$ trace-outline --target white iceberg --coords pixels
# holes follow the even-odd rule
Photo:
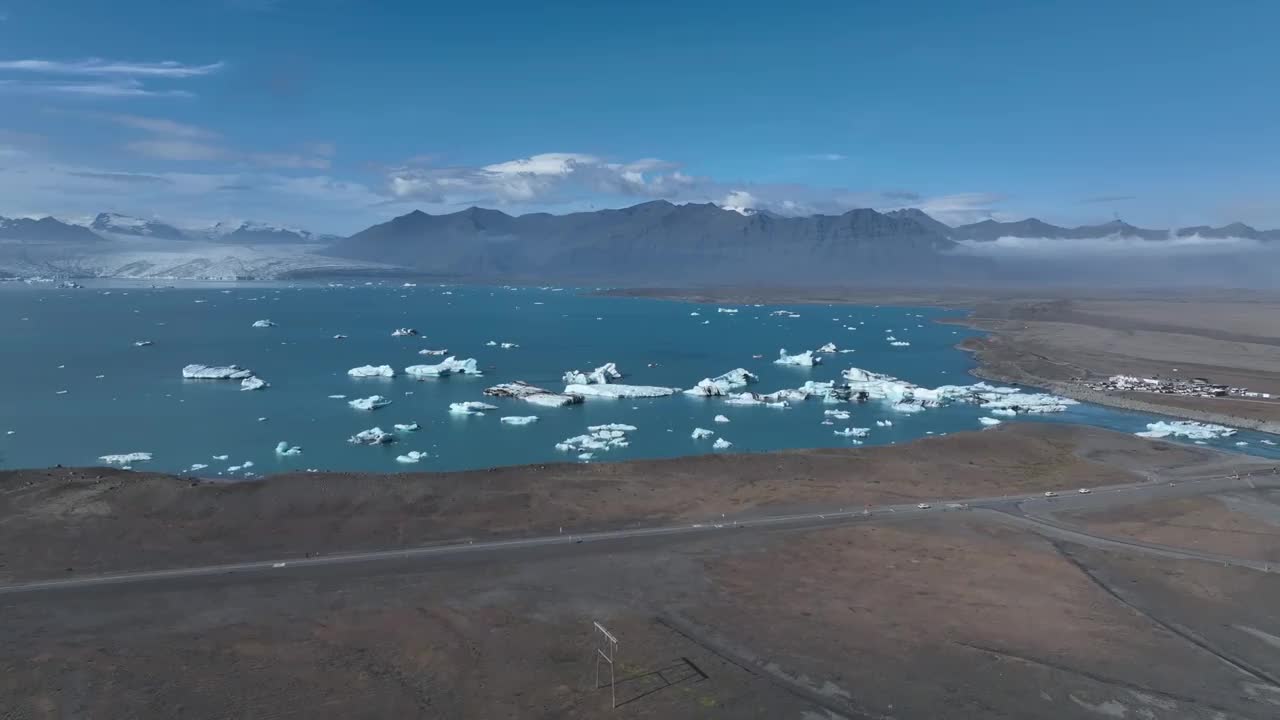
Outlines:
[[[787,366],[811,367],[821,363],[821,358],[815,357],[813,351],[807,351],[794,355],[788,355],[785,348],[779,351],[779,357],[774,362],[775,364]]]
[[[221,461],[225,461],[229,459],[229,455],[222,454],[224,455],[216,455],[212,456],[213,460]]]
[[[256,321],[252,323],[252,328],[266,328],[275,327],[276,323],[268,319],[262,319]]]
[[[977,396],[982,407],[994,414],[996,410],[1011,410],[1017,413],[1046,413],[1063,412],[1070,406],[1080,404],[1073,399],[1042,393],[1022,393],[1018,392],[1008,393],[1002,392],[980,391]]]
[[[729,423],[730,419],[724,415],[718,413],[713,419],[714,422],[719,423]]]
[[[361,398],[348,401],[348,405],[354,409],[368,411],[372,411],[390,404],[391,401],[379,395],[373,395],[366,398]]]
[[[736,314],[740,311],[735,308],[725,308],[721,307],[717,308],[717,312],[727,314]]]
[[[560,407],[579,403],[583,400],[581,396],[557,393],[520,381],[501,384],[488,388],[483,391],[485,395],[518,399],[537,405],[547,407]]]
[[[483,415],[484,411],[499,409],[496,406],[481,402],[473,401],[454,403],[449,404],[449,413],[459,415]]]
[[[613,423],[614,424],[592,426],[588,428],[589,433],[569,438],[556,444],[556,449],[565,452],[572,452],[605,451],[620,447],[627,447],[629,444],[626,438],[626,433],[635,430],[635,426]]]
[[[330,399],[346,399],[347,396],[344,394],[332,394],[326,397]]]
[[[405,374],[415,377],[436,377],[454,374],[461,374],[478,375],[482,374],[478,369],[476,359],[470,359],[458,360],[455,356],[448,356],[438,364],[432,365],[413,365],[405,368]]]
[[[870,430],[869,428],[855,428],[849,427],[842,430],[832,431],[835,435],[843,437],[861,438],[865,437],[869,434]]]
[[[348,370],[348,375],[352,377],[385,377],[390,378],[395,376],[395,370],[389,365],[371,366],[373,365],[365,365]]]
[[[503,342],[498,345],[502,349],[511,349],[521,347],[517,344],[512,342]]]
[[[416,422],[411,422],[406,424],[396,424],[393,426],[395,430],[402,432],[413,432],[419,430],[419,424]]]
[[[269,384],[255,376],[251,376],[241,381],[241,390],[248,391],[258,390],[269,386]]]
[[[611,423],[607,424],[589,426],[588,430],[592,432],[600,432],[605,431],[626,433],[627,432],[633,432],[638,429],[636,426],[622,423]]]
[[[302,449],[298,446],[290,446],[286,441],[282,441],[277,444],[275,451],[276,455],[281,456],[296,456],[302,454]]]
[[[448,353],[448,349],[422,349],[418,351],[418,354],[428,356],[443,356]]]
[[[711,437],[715,434],[712,430],[701,428],[695,428],[692,432],[692,438],[696,440]]]
[[[1153,438],[1162,438],[1172,436],[1196,440],[1205,440],[1233,436],[1237,431],[1232,428],[1220,425],[1190,421],[1175,421],[1171,422],[1161,421],[1147,424],[1147,431],[1135,433],[1140,437]]]
[[[837,348],[835,344],[829,342],[822,346],[813,352],[820,353],[837,353]]]
[[[680,391],[676,388],[614,384],[599,385],[595,384],[568,384],[565,389],[565,394],[578,395],[587,398],[640,398],[670,396]]]
[[[699,396],[712,397],[728,395],[732,390],[740,389],[759,380],[757,376],[742,368],[737,368],[714,378],[706,378],[698,382],[694,387],[684,391],[687,394]]]
[[[500,423],[511,425],[526,425],[538,421],[538,416],[504,416],[500,418]]]
[[[137,462],[150,461],[152,458],[152,453],[146,452],[132,452],[134,453],[116,454],[111,454],[100,456],[98,460],[110,464],[128,465]]]
[[[145,347],[153,345],[153,342],[149,340],[139,340],[141,341],[136,341],[132,344],[136,347]]]
[[[712,445],[713,449],[719,450],[726,449],[732,446],[733,443],[722,438],[717,438]]]
[[[338,340],[347,339],[348,336],[343,334],[335,334],[332,339]]]
[[[408,328],[398,328],[391,333],[392,337],[416,336],[420,334],[416,329]]]
[[[395,435],[382,431],[378,426],[370,429],[359,432],[348,439],[348,442],[355,444],[365,444],[370,445],[387,444],[395,441]]]
[[[894,424],[889,420],[878,420],[874,423],[879,427],[890,427]]]
[[[893,341],[888,344],[897,347],[906,347],[911,345],[911,343],[906,341]]]
[[[851,417],[849,411],[839,410],[824,410],[824,416],[837,420],[847,420]]]
[[[562,379],[566,385],[587,384],[606,384],[623,377],[615,363],[609,362],[588,373],[583,371],[573,370],[565,372]]]
[[[227,366],[211,366],[199,364],[191,364],[183,368],[182,373],[183,379],[237,380],[243,380],[253,376],[253,371],[233,365]]]
[[[396,461],[401,463],[410,464],[418,463],[423,459],[428,457],[428,453],[417,451],[409,451],[408,453],[397,456]]]
[[[208,468],[208,464],[197,463],[193,463],[188,469],[189,472],[196,472]]]
[[[996,418],[990,417],[980,417],[979,420],[980,423],[985,426],[995,426],[1003,423],[1002,421]]]
[[[595,455],[591,452],[584,452],[577,455],[577,459],[586,461],[591,460]]]

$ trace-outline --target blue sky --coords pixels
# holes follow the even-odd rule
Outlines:
[[[947,222],[1036,216],[1061,224],[1126,219],[1149,227],[1242,221],[1280,227],[1280,64],[1273,43],[1280,2],[1242,0],[1230,2],[925,2],[921,0],[766,3],[456,3],[336,0],[0,0],[0,214],[75,217],[113,210],[189,224],[249,218],[346,233],[417,207],[437,213],[477,204],[515,212],[621,206],[655,198],[763,207],[791,214],[919,205]]]

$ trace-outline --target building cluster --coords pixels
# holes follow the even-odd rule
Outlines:
[[[1091,389],[1099,391],[1133,391],[1199,397],[1236,397],[1269,399],[1273,396],[1269,393],[1250,391],[1245,388],[1213,383],[1205,378],[1176,379],[1162,378],[1146,378],[1124,375],[1114,375],[1106,379],[1090,381],[1086,383]]]

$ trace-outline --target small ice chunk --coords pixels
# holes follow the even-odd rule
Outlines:
[[[132,344],[136,347],[145,347],[152,346],[153,342],[149,340],[139,340],[141,341],[136,341]]]
[[[837,420],[848,420],[850,417],[850,412],[843,410],[824,410],[824,416]]]
[[[211,366],[199,364],[191,364],[183,367],[182,374],[184,379],[244,380],[254,375],[251,370],[241,368],[235,365],[225,366]]]
[[[152,458],[152,453],[146,452],[134,452],[122,454],[111,454],[100,456],[99,460],[109,464],[115,464],[126,465],[138,462],[150,461]]]
[[[835,435],[843,437],[861,438],[865,437],[869,434],[870,430],[869,428],[856,428],[848,427],[841,430],[832,431]]]
[[[262,319],[256,321],[252,323],[252,328],[266,328],[275,327],[276,323],[268,319]]]
[[[509,349],[518,348],[519,346],[518,344],[511,342],[503,342],[498,346],[502,349]]]
[[[728,441],[723,438],[717,438],[712,445],[713,449],[719,450],[726,449],[732,446],[732,442]]]
[[[297,446],[290,446],[288,442],[282,441],[277,444],[275,451],[276,455],[281,456],[296,456],[302,453],[301,447]]]
[[[416,329],[410,328],[398,328],[391,333],[392,337],[416,336],[420,334]]]
[[[378,426],[370,429],[359,432],[348,439],[348,442],[355,444],[365,444],[369,445],[386,444],[394,442],[395,438],[393,434],[382,431]]]
[[[583,452],[578,455],[577,458],[584,461],[591,460],[594,456],[594,454],[590,452]]]
[[[405,424],[396,424],[393,426],[395,430],[402,432],[413,432],[419,430],[419,425],[416,421]]]
[[[221,461],[225,461],[229,459],[229,455],[222,454],[224,455],[216,455],[212,456],[213,460]]]
[[[207,464],[198,463],[194,463],[188,468],[188,472],[194,472],[202,470],[208,468]]]
[[[344,394],[333,394],[328,396],[329,399],[346,399],[347,396]]]
[[[371,411],[389,405],[391,401],[380,395],[373,395],[366,398],[360,398],[348,401],[348,405],[353,409]]]
[[[911,343],[906,341],[893,341],[888,344],[897,347],[905,347],[910,346]]]
[[[246,391],[258,390],[269,386],[269,384],[255,376],[251,376],[241,381],[241,390]]]
[[[410,451],[396,457],[396,461],[405,464],[415,464],[428,457],[427,453],[419,451]]]
[[[980,417],[979,420],[980,423],[985,426],[993,426],[1001,424],[1003,422],[1001,420],[996,418],[990,417]]]
[[[372,364],[349,369],[347,374],[352,377],[385,377],[390,378],[395,376],[395,370],[389,365],[372,366]]]
[[[422,349],[418,351],[418,354],[428,356],[443,356],[448,353],[448,349]]]
[[[335,334],[332,339],[338,340],[347,339],[348,336],[343,334]]]
[[[820,353],[837,353],[837,346],[833,343],[829,342],[814,351]]]
[[[774,362],[775,364],[788,366],[811,367],[821,363],[821,358],[815,357],[813,351],[807,351],[794,355],[788,355],[785,348],[779,350],[779,357]]]
[[[893,424],[893,422],[889,420],[878,420],[874,423],[879,427],[891,427]]]
[[[740,311],[735,308],[717,308],[717,313],[732,314],[736,314]]]
[[[500,418],[500,423],[511,425],[526,425],[538,421],[538,416],[504,416]]]
[[[499,409],[496,406],[481,402],[473,401],[454,403],[449,404],[449,413],[459,415],[484,415],[483,411]]]
[[[701,428],[695,428],[692,433],[692,438],[696,440],[711,437],[715,434],[712,430]]]
[[[718,413],[713,419],[714,422],[719,423],[729,423],[730,419],[724,415]]]

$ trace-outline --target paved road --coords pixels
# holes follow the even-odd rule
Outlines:
[[[537,548],[615,542],[645,538],[709,535],[728,531],[813,528],[844,523],[907,519],[945,512],[975,510],[998,514],[1004,521],[1018,523],[1047,534],[1099,547],[1145,552],[1168,557],[1214,561],[1272,571],[1262,563],[1092,535],[1025,510],[1026,505],[1048,502],[1041,493],[947,500],[928,503],[925,508],[914,504],[887,505],[861,509],[835,508],[829,511],[626,529],[477,542],[458,543],[355,553],[337,554],[89,576],[5,585],[0,585],[0,595],[82,590],[107,586],[298,571],[331,566],[502,553]],[[1154,481],[1094,488],[1087,497],[1067,488],[1056,502],[1071,499],[1072,508],[1084,504],[1100,508],[1192,494],[1201,494],[1261,485],[1267,481],[1280,488],[1280,480],[1215,476],[1168,483]]]

